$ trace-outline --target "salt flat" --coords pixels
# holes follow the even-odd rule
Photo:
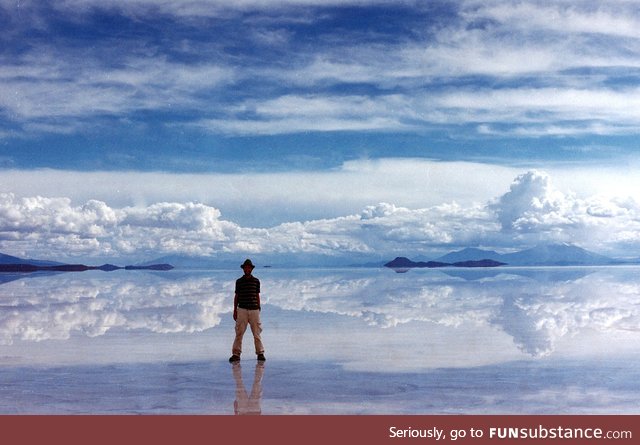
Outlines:
[[[247,412],[267,414],[403,414],[456,413],[481,414],[562,413],[638,413],[640,365],[639,318],[640,281],[638,269],[631,267],[508,269],[499,271],[417,270],[399,274],[387,269],[281,270],[256,270],[263,283],[263,320],[267,362],[261,367],[251,350],[250,332],[245,338],[245,350],[239,367],[227,363],[233,334],[231,289],[237,271],[173,271],[164,273],[130,272],[96,272],[19,277],[0,286],[0,413],[95,414],[230,414]]]

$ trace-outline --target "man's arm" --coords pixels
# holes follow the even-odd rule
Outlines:
[[[233,319],[236,320],[237,320],[237,312],[238,300],[238,296],[236,292],[234,295],[234,302]]]
[[[259,279],[258,281],[257,279],[257,298],[258,310],[261,310],[260,291],[261,293],[260,283]]]

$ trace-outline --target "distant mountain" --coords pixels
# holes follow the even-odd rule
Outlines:
[[[383,266],[396,269],[419,268],[436,268],[453,266],[454,267],[463,267],[467,268],[474,267],[495,267],[504,265],[504,263],[488,259],[463,261],[450,263],[435,261],[419,262],[415,262],[405,257],[397,257]]]
[[[357,264],[349,264],[348,267],[357,268],[379,268],[384,266],[385,262],[386,261],[377,261],[373,262],[369,262]],[[267,267],[269,266],[264,266]]]
[[[574,245],[566,243],[557,243],[555,244],[541,244],[534,247],[513,253],[501,254],[494,251],[474,248],[468,248],[458,251],[452,252],[437,258],[433,261],[453,263],[457,262],[487,260],[497,261],[513,266],[557,266],[604,265],[619,264],[624,263],[609,257],[594,253]]]
[[[606,265],[619,263],[611,258],[591,252],[571,244],[563,243],[561,244],[542,244],[529,249],[513,253],[501,255],[501,260],[511,265],[526,266],[595,265]]]
[[[512,266],[587,266],[621,264],[638,264],[638,262],[617,260],[591,252],[571,244],[541,244],[535,247],[508,254],[501,254],[494,251],[475,248],[468,248],[452,252],[434,259],[418,257],[419,261],[413,261],[406,257],[398,257],[391,262],[379,261],[375,256],[359,255],[332,256],[315,254],[259,255],[248,255],[259,268],[267,267],[284,268],[317,267],[377,267],[385,266],[397,269],[419,267],[493,267],[505,264]],[[168,270],[172,268],[185,269],[238,269],[246,256],[235,253],[226,253],[208,257],[199,257],[176,255],[166,256],[149,261],[123,267],[110,264],[98,266],[73,265],[47,260],[25,259],[0,253],[0,271],[7,272],[11,271],[44,270],[54,271],[73,270],[99,270],[108,271],[122,269]]]
[[[89,266],[82,264],[68,264],[52,261],[24,259],[17,257],[0,253],[0,272],[26,273],[40,271],[67,272],[78,272],[92,270],[112,271],[120,269],[133,270],[149,270],[164,271],[173,269],[173,266],[165,263],[161,264],[152,264],[141,266],[128,266],[122,267],[109,264],[104,264],[100,266]]]
[[[220,260],[215,258],[180,255],[168,255],[135,265],[138,267],[143,267],[155,264],[170,264],[179,269],[206,269],[229,268],[239,269],[240,265],[244,259],[237,256],[233,261],[229,260]]]
[[[472,268],[479,267],[494,267],[503,266],[507,264],[505,263],[489,259],[483,259],[481,260],[477,260],[461,261],[452,263],[453,266],[458,267]]]
[[[100,266],[99,265],[98,269],[104,271],[112,271],[122,269],[122,267],[110,264],[104,264]]]
[[[384,264],[385,267],[394,268],[430,268],[450,266],[449,263],[429,261],[430,262],[426,262],[418,261],[420,262],[415,262],[405,257],[397,257],[391,261]]]
[[[382,267],[386,261],[383,256],[377,257],[368,255],[348,254],[335,256],[330,255],[299,253],[275,254],[255,254],[219,253],[213,256],[199,256],[171,255],[155,258],[149,261],[139,263],[138,265],[145,265],[157,263],[168,263],[179,269],[211,269],[238,270],[244,259],[250,258],[258,269],[265,268],[302,268],[325,267]]]
[[[51,261],[32,259],[25,259],[5,254],[0,253],[0,265],[5,264],[27,264],[37,266],[51,266],[62,265],[63,263]]]
[[[170,264],[164,263],[160,264],[152,264],[143,266],[139,266],[129,265],[124,267],[125,270],[148,270],[163,271],[170,270],[174,268],[175,267]]]
[[[40,271],[53,271],[66,272],[73,271],[75,272],[88,270],[88,266],[82,265],[66,265],[44,266],[35,265],[31,264],[21,263],[19,264],[0,264],[0,272],[25,273],[35,272]]]
[[[27,273],[41,271],[64,272],[81,272],[89,270],[93,270],[112,271],[121,269],[130,270],[144,270],[165,271],[173,269],[173,266],[166,264],[158,264],[146,266],[130,266],[120,267],[108,264],[100,266],[89,266],[82,264],[67,264],[45,265],[38,265],[22,263],[23,264],[0,264],[0,272]]]
[[[486,250],[475,248],[466,248],[459,251],[451,252],[443,256],[437,258],[433,261],[438,261],[447,263],[451,263],[465,261],[475,261],[487,259],[497,261],[501,261],[502,255],[494,251]]]

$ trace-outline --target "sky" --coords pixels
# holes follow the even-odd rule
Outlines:
[[[90,261],[110,258],[140,261],[166,255],[315,255],[338,257],[434,256],[469,246],[508,252],[546,242],[567,242],[613,257],[640,258],[640,186],[637,136],[640,125],[640,11],[633,1],[524,1],[246,0],[227,2],[216,0],[62,0],[54,2],[0,0],[0,252],[21,256]]]

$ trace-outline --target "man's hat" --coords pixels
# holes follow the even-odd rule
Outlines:
[[[246,259],[242,265],[241,264],[241,268],[248,266],[252,268],[256,268],[255,267],[250,259]]]

